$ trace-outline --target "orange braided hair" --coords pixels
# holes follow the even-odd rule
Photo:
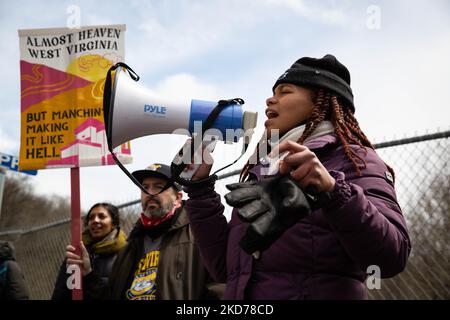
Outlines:
[[[351,112],[349,108],[344,107],[339,101],[337,96],[328,92],[323,89],[319,89],[316,93],[314,101],[315,106],[310,117],[305,126],[305,130],[300,138],[298,142],[303,143],[314,131],[323,120],[330,120],[334,127],[335,132],[343,146],[346,155],[353,165],[357,175],[361,176],[361,172],[360,168],[364,168],[366,164],[364,160],[354,149],[350,148],[351,143],[358,145],[364,150],[364,147],[368,147],[374,149],[372,145],[360,128],[358,122]]]

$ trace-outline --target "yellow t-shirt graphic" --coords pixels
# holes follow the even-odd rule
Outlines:
[[[127,299],[132,300],[156,300],[156,280],[159,258],[159,251],[155,250],[149,252],[139,261],[137,269],[135,273],[134,279],[130,287],[127,291],[126,295]]]

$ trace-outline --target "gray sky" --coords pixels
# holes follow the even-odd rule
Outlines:
[[[408,136],[449,129],[450,120],[450,1],[324,1],[278,0],[144,1],[1,1],[0,5],[0,57],[3,62],[1,84],[0,152],[18,155],[20,144],[20,86],[18,29],[66,27],[69,15],[66,11],[70,5],[78,5],[82,25],[126,24],[125,45],[125,60],[141,77],[142,84],[161,94],[176,94],[181,97],[215,100],[224,98],[241,97],[246,101],[245,109],[259,112],[259,135],[264,121],[265,99],[270,95],[273,83],[295,60],[303,56],[319,57],[332,52],[351,72],[357,119],[372,143]],[[117,167],[81,168],[81,206],[86,209],[98,201],[124,202],[138,197],[139,191]],[[186,138],[182,136],[161,135],[136,139],[132,143],[133,164],[127,165],[130,171],[142,168],[153,162],[169,163]],[[70,169],[49,169],[40,171],[32,180],[37,192],[45,194],[59,194],[65,196],[70,194]],[[224,164],[238,154],[238,146],[217,146],[216,152],[217,165]]]

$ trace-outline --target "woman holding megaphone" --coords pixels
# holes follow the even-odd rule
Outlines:
[[[242,170],[240,182],[226,187],[232,191],[225,196],[227,203],[235,207],[229,223],[223,215],[224,207],[214,189],[214,182],[207,179],[212,165],[202,164],[191,180],[201,180],[206,182],[185,187],[189,199],[186,203],[186,209],[205,264],[216,281],[227,283],[224,299],[367,299],[365,283],[369,270],[375,270],[375,275],[384,278],[392,277],[404,270],[411,248],[407,228],[396,198],[393,171],[377,154],[354,117],[355,110],[348,69],[330,54],[318,59],[307,57],[297,60],[275,83],[272,96],[267,99],[265,133],[255,152],[267,145],[272,152],[266,157],[256,157],[256,163],[249,162]],[[278,134],[279,140],[273,139]]]

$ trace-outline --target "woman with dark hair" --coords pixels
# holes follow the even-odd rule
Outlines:
[[[223,215],[224,208],[214,188],[213,180],[202,180],[210,175],[211,165],[202,164],[192,178],[198,182],[186,188],[189,198],[185,206],[206,267],[215,280],[227,283],[224,299],[367,299],[364,281],[375,269],[382,278],[393,277],[405,268],[411,247],[406,225],[396,198],[393,171],[377,154],[354,116],[355,108],[348,69],[331,54],[318,59],[307,57],[298,60],[278,78],[273,87],[273,95],[266,100],[265,133],[257,149],[266,146],[272,153],[250,158],[257,161],[247,163],[241,173],[241,182],[227,186],[232,191],[224,197],[234,208],[229,224]],[[271,139],[278,135],[280,139]]]
[[[91,207],[84,219],[84,224],[85,230],[82,235],[83,244],[85,245],[90,257],[92,269],[93,272],[100,276],[103,282],[107,283],[110,273],[118,252],[126,245],[126,236],[120,227],[120,220],[118,208],[112,204],[106,203],[97,203]],[[61,267],[57,278],[52,297],[53,300],[71,300],[71,291],[67,286],[67,280],[69,276],[66,272],[67,268],[65,260]],[[85,291],[84,294],[84,299],[90,299],[90,293]]]

